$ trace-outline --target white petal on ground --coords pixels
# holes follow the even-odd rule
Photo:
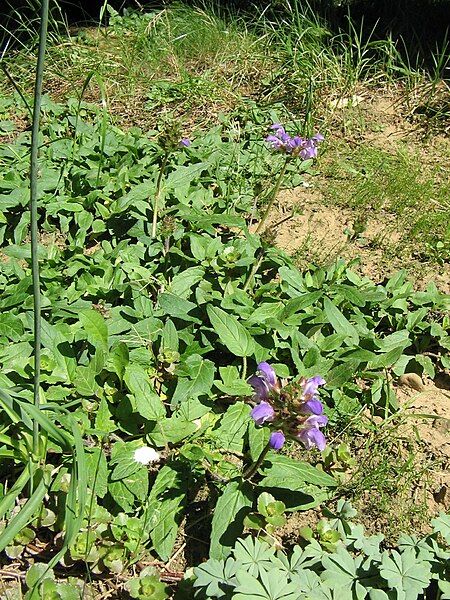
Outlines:
[[[134,460],[144,465],[147,465],[151,463],[159,462],[161,457],[159,453],[154,449],[150,447],[145,446],[139,448],[135,450],[134,455]]]

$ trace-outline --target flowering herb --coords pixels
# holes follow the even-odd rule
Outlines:
[[[299,156],[304,160],[312,159],[317,157],[317,145],[324,140],[324,136],[319,133],[316,134],[310,138],[303,138],[299,136],[291,136],[287,134],[283,126],[278,123],[274,123],[271,127],[273,133],[266,137],[266,141],[270,144],[272,148],[280,152],[294,156]]]
[[[192,144],[191,143],[190,139],[186,138],[182,138],[179,143],[180,146],[183,147],[188,147]]]
[[[286,158],[273,188],[268,197],[269,200],[264,213],[255,232],[258,234],[264,230],[266,222],[272,206],[280,189],[286,170],[288,163],[292,158],[299,157],[304,160],[313,159],[317,157],[318,149],[318,144],[324,140],[324,136],[318,133],[310,138],[304,138],[300,136],[291,136],[286,132],[284,127],[279,123],[274,123],[271,127],[272,133],[265,138],[272,149],[285,154]]]
[[[303,443],[306,449],[316,447],[322,451],[326,445],[326,439],[320,428],[325,426],[329,420],[323,413],[323,406],[318,397],[319,388],[325,384],[325,380],[319,376],[301,380],[283,388],[281,388],[273,368],[266,361],[258,364],[256,373],[248,379],[248,383],[253,387],[254,393],[253,399],[258,402],[251,412],[251,416],[257,425],[261,426],[269,422],[279,430],[272,433],[269,442],[269,446],[278,451],[284,444],[287,435]]]

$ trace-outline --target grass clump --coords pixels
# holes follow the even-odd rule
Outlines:
[[[195,9],[179,4],[163,10],[142,13],[125,10],[122,16],[108,5],[109,27],[85,27],[68,29],[50,41],[48,52],[48,68],[46,72],[45,89],[58,99],[79,95],[85,84],[87,74],[94,73],[103,80],[108,101],[117,113],[123,112],[120,120],[135,116],[142,121],[154,121],[153,110],[174,110],[178,113],[194,112],[205,105],[231,107],[245,87],[254,84],[267,55],[263,40],[249,32],[244,22],[230,13],[220,14],[212,10]],[[28,46],[17,50],[8,58],[4,57],[4,65],[14,73],[18,84],[28,93],[32,86],[33,54]],[[90,85],[84,94],[87,99],[98,100],[98,92],[95,85]],[[6,90],[9,83],[5,78],[2,84]]]
[[[381,247],[392,256],[407,253],[413,258],[444,262],[450,258],[450,226],[448,222],[448,201],[450,186],[439,177],[439,166],[423,160],[418,152],[399,147],[390,152],[364,143],[353,151],[347,144],[340,144],[336,152],[341,159],[329,161],[324,173],[327,181],[324,194],[326,202],[353,210],[358,224],[358,235],[364,236],[369,226],[373,230],[372,243]]]

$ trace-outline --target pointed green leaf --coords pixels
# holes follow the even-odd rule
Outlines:
[[[247,329],[240,323],[236,317],[227,313],[219,308],[208,304],[207,312],[212,325],[221,343],[227,347],[229,351],[237,356],[250,356],[254,353],[255,349],[254,341]]]

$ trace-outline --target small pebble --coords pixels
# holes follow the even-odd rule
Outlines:
[[[400,385],[409,387],[419,392],[424,390],[425,388],[421,378],[415,373],[405,373],[404,375],[400,376],[398,381]]]

